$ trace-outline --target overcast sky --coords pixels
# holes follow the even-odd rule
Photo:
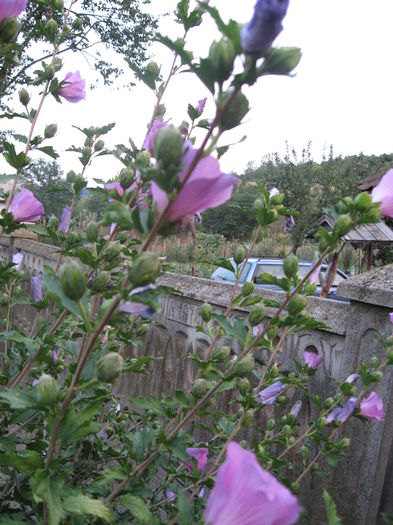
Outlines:
[[[393,20],[393,0],[387,0],[296,0],[292,0],[284,24],[284,28],[275,45],[296,46],[302,48],[303,56],[294,78],[280,77],[264,78],[247,91],[251,107],[244,124],[223,138],[221,144],[237,140],[247,134],[247,140],[231,149],[221,160],[223,170],[241,172],[249,161],[259,162],[265,154],[285,151],[285,141],[299,150],[311,140],[314,159],[320,159],[324,148],[332,144],[336,155],[386,153],[392,152],[391,124],[393,120],[392,99],[393,74],[391,29]],[[75,104],[64,103],[60,105],[48,99],[41,120],[43,125],[56,119],[59,125],[59,136],[55,145],[63,152],[77,138],[70,130],[71,123],[79,126],[100,125],[113,121],[117,124],[108,141],[109,145],[127,141],[129,136],[140,146],[155,101],[150,91],[141,84],[129,91],[101,88],[87,92],[86,101]],[[200,82],[187,74],[182,74],[172,82],[164,99],[168,115],[176,125],[186,118],[187,102],[196,104],[199,99],[207,95],[206,118],[213,117],[214,105],[211,96]],[[211,0],[211,4],[219,9],[224,19],[232,18],[241,23],[247,22],[252,15],[255,0]],[[194,55],[206,56],[210,43],[216,35],[214,23],[205,14],[206,24],[192,31],[187,47],[194,50]],[[119,165],[108,160],[102,164],[98,160],[90,170],[88,176],[107,179],[116,175]],[[93,79],[94,75],[86,61],[69,54],[65,59],[64,73],[79,68],[83,77]],[[151,52],[156,61],[162,64],[163,73],[167,72],[170,56],[166,50],[155,44]],[[153,0],[150,8],[157,14],[172,10],[178,3],[174,0]],[[181,28],[162,15],[160,30],[174,38]],[[64,168],[79,167],[74,154],[65,153],[61,163]]]

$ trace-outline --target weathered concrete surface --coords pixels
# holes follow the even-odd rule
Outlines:
[[[393,308],[393,265],[386,266],[372,270],[366,273],[355,276],[352,278],[341,282],[338,287],[338,293],[353,300],[389,308]]]

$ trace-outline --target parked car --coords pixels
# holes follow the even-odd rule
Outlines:
[[[249,257],[241,277],[240,282],[242,284],[247,281],[255,283],[257,287],[273,290],[282,290],[278,286],[274,285],[258,283],[258,276],[264,273],[272,274],[274,277],[281,278],[285,277],[283,266],[283,259]],[[235,282],[235,275],[229,270],[219,266],[209,278],[215,281],[219,281],[231,283]],[[329,298],[337,300],[342,300],[346,301],[347,299],[336,294],[338,284],[349,277],[341,270],[338,268],[334,282],[327,296]],[[298,261],[298,274],[299,278],[303,278],[308,272],[313,264],[312,261]],[[322,283],[328,267],[328,264],[322,264],[320,274],[320,284]],[[315,295],[319,296],[321,292],[321,286],[317,286],[317,290]],[[229,260],[235,269],[235,264],[233,259]]]

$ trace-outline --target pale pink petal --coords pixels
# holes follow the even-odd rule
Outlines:
[[[26,9],[27,0],[0,0],[0,23],[4,18],[14,17],[18,16],[22,11]]]
[[[370,393],[369,397],[361,401],[360,408],[360,414],[365,418],[370,419],[374,419],[382,421],[384,417],[383,402],[374,391]]]
[[[33,193],[29,190],[23,188],[13,199],[10,206],[10,210],[16,222],[39,222],[41,218],[45,213],[44,207],[40,201],[34,197]]]
[[[64,84],[59,91],[59,95],[64,98],[69,102],[76,103],[86,98],[85,90],[85,80],[82,79],[79,71],[74,72],[76,73],[69,72],[63,80]]]
[[[309,352],[305,351],[303,354],[303,358],[306,364],[307,365],[311,368],[317,368],[323,361],[323,357],[313,352]]]
[[[390,169],[382,178],[378,185],[372,190],[372,202],[381,202],[381,210],[383,216],[393,217],[393,169]]]
[[[207,464],[208,452],[208,448],[200,447],[198,448],[187,448],[186,451],[189,456],[197,461],[197,468],[202,472],[204,472],[206,468]]]

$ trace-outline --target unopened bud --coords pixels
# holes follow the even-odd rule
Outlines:
[[[242,395],[245,395],[249,393],[251,389],[251,387],[250,383],[248,379],[244,377],[243,377],[239,379],[238,386],[239,390]]]
[[[203,397],[206,393],[208,389],[208,384],[206,380],[201,378],[196,380],[192,387],[192,392],[195,397],[199,398]]]
[[[255,200],[253,205],[256,210],[259,210],[265,207],[263,201],[261,199],[257,199]]]
[[[20,102],[25,106],[27,106],[30,100],[30,96],[28,92],[25,88],[21,88],[23,89],[20,89],[19,94],[18,92]]]
[[[245,427],[248,427],[252,425],[254,418],[254,410],[249,409],[246,413],[244,419],[244,423],[243,423]]]
[[[135,177],[135,173],[133,169],[129,168],[123,168],[120,173],[119,180],[120,186],[124,189],[122,190],[127,190],[132,184],[134,181]]]
[[[92,284],[92,290],[94,293],[98,293],[103,291],[107,289],[110,281],[111,276],[110,272],[102,271],[94,280]]]
[[[160,160],[165,168],[171,165],[179,165],[182,159],[184,140],[179,130],[172,125],[160,128],[155,137],[154,146],[154,156],[159,162]]]
[[[72,170],[71,170],[67,173],[66,177],[67,181],[69,184],[73,184],[75,181],[77,177],[76,173]]]
[[[254,369],[255,365],[255,361],[253,357],[249,354],[237,360],[233,370],[233,373],[238,376],[243,376],[248,374]]]
[[[103,254],[104,260],[108,262],[112,262],[115,260],[120,256],[121,252],[121,245],[119,241],[110,241],[105,249]]]
[[[96,365],[97,378],[101,381],[106,382],[110,382],[116,378],[120,373],[122,369],[123,365],[123,359],[118,353],[114,352],[110,352],[106,354],[106,355],[99,359]]]
[[[135,287],[142,286],[146,285],[154,281],[158,276],[160,272],[160,265],[158,257],[153,253],[141,253],[136,259],[129,270],[129,277],[131,282]]]
[[[49,220],[48,223],[48,227],[53,230],[57,230],[58,228],[58,224],[59,224],[58,220],[56,216],[52,215]]]
[[[150,162],[150,155],[149,151],[145,150],[137,153],[136,158],[136,162],[145,166],[148,166]]]
[[[205,302],[206,303],[203,303],[200,310],[201,316],[203,321],[207,323],[211,321],[213,311],[212,307],[209,303]]]
[[[60,394],[60,387],[54,378],[47,374],[43,374],[38,381],[37,388],[37,398],[38,402],[47,405],[54,405],[58,401]]]
[[[292,278],[297,274],[298,268],[298,260],[296,256],[292,254],[289,254],[285,259],[283,265],[284,272],[285,274],[288,278]]]
[[[236,54],[234,45],[231,40],[224,38],[219,41],[212,43],[209,52],[208,58],[211,64],[211,68],[214,74],[214,79],[220,83],[221,83],[228,79],[232,72]]]
[[[15,38],[17,34],[19,29],[19,25],[15,17],[10,17],[3,20],[0,25],[0,42],[7,44],[8,43],[12,42]]]
[[[226,108],[220,119],[219,126],[222,131],[231,129],[239,125],[242,120],[249,110],[249,104],[248,100],[244,94],[240,90],[234,97]],[[228,99],[228,98],[232,96],[233,91],[229,90],[224,94],[222,104],[223,106]]]
[[[53,123],[46,126],[44,132],[44,137],[46,138],[50,138],[54,137],[57,132],[57,124]]]
[[[264,307],[260,304],[257,304],[252,307],[249,314],[248,319],[251,326],[256,326],[261,323],[261,322],[266,316],[266,311]]]
[[[89,242],[92,243],[96,242],[98,237],[99,231],[99,230],[98,226],[96,222],[91,221],[87,226],[86,229],[86,235]]]
[[[331,397],[330,397],[326,399],[324,403],[324,407],[326,408],[330,408],[334,403],[334,399]]]
[[[57,22],[53,19],[50,19],[46,24],[45,26],[46,34],[51,42],[53,42],[55,40],[58,27],[58,26]]]
[[[373,381],[377,382],[381,380],[383,376],[382,372],[373,372],[372,374],[371,372],[371,377],[372,381]]]
[[[78,17],[79,18],[74,19],[73,23],[72,24],[72,28],[75,30],[79,30],[83,25],[83,19]]]
[[[246,251],[244,247],[240,245],[236,247],[234,253],[234,260],[237,265],[241,264],[241,262],[245,259],[246,255]]]
[[[261,70],[266,74],[287,75],[297,66],[301,58],[301,49],[294,47],[287,47],[275,48],[271,47],[266,53],[264,58],[264,62]]]
[[[104,149],[105,143],[103,140],[99,140],[95,143],[94,147],[94,151],[97,152],[102,151]]]
[[[340,237],[341,236],[345,234],[349,231],[353,224],[353,222],[350,216],[351,215],[346,214],[344,215],[339,215],[334,224],[333,231],[337,233]]]
[[[64,293],[72,300],[77,301],[81,299],[85,292],[86,288],[86,280],[84,272],[81,266],[77,262],[70,260],[64,264],[61,273],[61,282]]]
[[[366,192],[361,192],[363,193],[358,194],[355,199],[354,202],[356,208],[360,211],[367,211],[370,206],[372,202],[372,198],[370,194]]]
[[[343,438],[339,440],[337,444],[340,447],[345,448],[349,447],[350,443],[350,439],[348,438]]]
[[[145,71],[152,79],[157,80],[157,79],[159,75],[159,67],[156,62],[152,61],[148,63],[145,68]]]
[[[307,301],[305,297],[301,295],[296,295],[296,296],[292,298],[288,305],[287,310],[288,308],[288,313],[293,316],[300,314],[306,307],[307,305]]]
[[[225,362],[228,358],[230,354],[230,347],[228,346],[222,346],[215,348],[212,353],[212,359],[217,362]]]

